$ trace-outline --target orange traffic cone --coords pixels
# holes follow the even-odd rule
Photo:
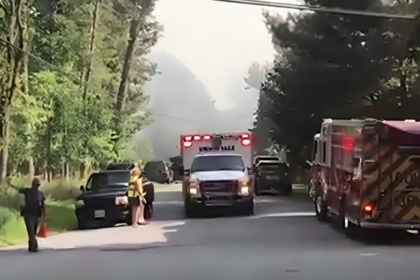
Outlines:
[[[42,238],[47,238],[48,232],[47,226],[46,223],[42,223],[39,227],[38,234],[37,232],[37,237]]]

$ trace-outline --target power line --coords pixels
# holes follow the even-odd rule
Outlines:
[[[59,74],[61,76],[76,84],[80,82],[75,79],[76,80],[71,80],[68,76],[69,74],[63,71],[59,68],[53,65],[40,57],[28,52],[17,46],[4,39],[0,38],[0,42],[3,42],[9,46],[10,46],[24,53],[30,57],[46,65],[49,69],[53,70]],[[196,123],[203,123],[189,119],[186,119],[178,117],[160,113],[154,113],[154,115],[161,116],[169,118],[176,119],[187,122]]]
[[[53,65],[40,57],[28,52],[17,46],[4,39],[0,38],[0,42],[3,42],[12,47],[24,53],[30,57],[46,65],[52,70],[56,72],[61,76],[69,80],[74,83],[78,83],[80,82],[75,79],[76,80],[71,80],[68,76],[69,74],[63,71],[59,68]],[[175,116],[159,113],[154,113],[154,115],[161,116],[187,122],[196,123],[204,123],[200,121],[195,121],[191,119],[187,119]]]
[[[420,14],[412,14],[408,15],[402,14],[392,14],[379,12],[365,11],[347,9],[337,8],[323,7],[307,5],[299,4],[291,4],[279,2],[274,2],[254,0],[209,0],[211,1],[228,3],[249,5],[271,7],[275,8],[296,9],[294,10],[309,11],[336,14],[347,15],[351,15],[373,17],[396,19],[415,20],[419,20]]]
[[[0,42],[2,42],[11,47],[27,55],[35,60],[40,62],[42,64],[46,65],[48,70],[49,69],[55,71],[58,75],[77,85],[86,86],[90,89],[89,90],[95,93],[97,92],[93,91],[92,91],[91,87],[88,83],[84,82],[80,82],[76,77],[69,77],[70,73],[63,71],[58,67],[54,65],[40,57],[30,52],[26,51],[18,46],[4,39],[0,38]],[[121,98],[117,96],[114,96],[115,94],[110,96],[114,97],[112,98],[116,98],[121,101]]]

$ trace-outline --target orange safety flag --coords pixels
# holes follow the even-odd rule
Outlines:
[[[39,227],[38,234],[37,232],[37,237],[42,238],[47,238],[48,232],[47,226],[46,223],[42,223]]]

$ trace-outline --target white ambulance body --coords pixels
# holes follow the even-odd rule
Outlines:
[[[193,161],[197,154],[201,152],[223,150],[234,152],[233,153],[241,155],[246,167],[251,168],[252,166],[252,161],[251,134],[248,132],[236,132],[234,133],[221,133],[197,134],[181,135],[180,141],[181,155],[183,158],[184,169],[190,169]]]

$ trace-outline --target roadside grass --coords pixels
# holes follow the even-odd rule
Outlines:
[[[73,230],[76,228],[77,222],[74,211],[74,200],[68,200],[66,201],[47,201],[46,206],[46,221],[48,229],[49,230],[55,233],[65,232],[66,231]]]
[[[80,192],[79,188],[82,183],[78,180],[72,180],[58,179],[51,182],[45,182],[40,189],[44,194],[46,198],[46,220],[48,229],[52,233],[57,233],[75,229],[76,225],[76,219],[74,213],[74,200]],[[18,189],[30,186],[28,179],[22,176],[14,178],[6,185],[0,186],[0,247],[20,244],[26,242],[27,237],[26,228],[22,219],[19,214],[21,205],[23,205],[23,196],[18,193]]]
[[[76,229],[76,219],[74,213],[74,207],[71,200],[63,201],[58,201],[46,200],[46,214],[47,212],[46,221],[48,230],[52,233],[58,233]],[[20,244],[25,242],[27,238],[26,228],[22,217],[16,212],[12,212],[12,216],[4,223],[0,230],[0,247]]]
[[[3,225],[2,231],[0,233],[0,247],[15,245],[23,243],[27,240],[27,236],[26,229],[23,219],[16,214],[11,219],[7,221],[7,223]]]

